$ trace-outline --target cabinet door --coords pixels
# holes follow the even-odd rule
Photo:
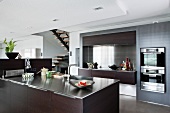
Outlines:
[[[0,113],[10,113],[10,82],[9,81],[1,80],[0,78]]]
[[[11,113],[27,113],[27,86],[25,86],[25,85],[21,83],[11,82],[11,88],[10,86],[11,92]]]
[[[116,75],[116,79],[119,79],[120,81],[120,83],[129,84],[135,85],[136,83],[136,72],[117,72]]]
[[[51,113],[50,110],[49,105],[50,107],[50,103],[51,97],[50,92],[45,90],[39,89],[28,87],[28,113]]]
[[[52,98],[51,103],[51,113],[83,113],[83,103],[82,99],[77,99],[69,97],[66,96],[53,93],[51,93],[51,100]]]
[[[78,75],[81,76],[91,77],[92,76],[91,73],[91,69],[81,68],[83,69],[79,68],[78,71]]]
[[[95,77],[108,78],[115,78],[115,73],[117,72],[113,71],[101,70],[92,70],[92,76]]]

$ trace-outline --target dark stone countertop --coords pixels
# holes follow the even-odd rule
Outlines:
[[[83,68],[79,68],[79,69],[92,70],[107,71],[111,71],[120,72],[137,72],[134,70],[129,70],[131,71],[123,70],[113,70],[109,68],[103,68],[93,69]]]
[[[56,78],[42,79],[41,76],[36,75],[32,81],[23,81],[23,78],[21,77],[5,78],[5,79],[19,84],[26,85],[33,88],[47,90],[55,93],[61,95],[66,96],[72,98],[77,98],[82,99],[105,88],[118,82],[120,81],[115,79],[101,78],[93,77],[93,81],[95,82],[92,87],[85,88],[83,89],[79,89],[71,85],[67,79],[61,76],[59,76]]]

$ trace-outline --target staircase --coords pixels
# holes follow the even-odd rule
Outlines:
[[[68,73],[69,58],[69,55],[68,54],[64,55],[65,54],[58,54],[60,55],[56,55],[53,59],[53,61],[55,65],[55,71],[62,73],[66,73],[64,72]],[[56,38],[55,38],[57,41],[58,39],[61,44],[61,46],[63,46],[68,52],[69,50],[69,37],[68,32],[60,30],[54,29],[55,30],[51,30]]]
[[[60,45],[64,47],[68,50],[66,51],[69,51],[69,37],[68,32],[60,30],[51,30],[56,37],[56,39],[58,39],[61,43],[63,45]]]

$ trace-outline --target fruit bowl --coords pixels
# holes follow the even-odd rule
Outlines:
[[[78,80],[72,79],[68,82],[75,87],[80,88],[84,88],[92,86],[95,82],[91,80]]]

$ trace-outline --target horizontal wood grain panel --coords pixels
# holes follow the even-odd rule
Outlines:
[[[99,45],[108,44],[136,44],[136,31],[131,31],[127,32],[121,32],[117,33],[105,34],[99,35],[87,36],[83,37],[83,46]]]

